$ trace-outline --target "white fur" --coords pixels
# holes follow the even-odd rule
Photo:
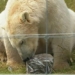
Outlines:
[[[11,0],[13,1],[9,0],[8,1],[8,3],[7,3],[5,11],[6,11],[7,15],[7,20],[8,18],[8,13],[10,12],[9,9],[11,9],[11,5],[15,4],[13,3],[18,1],[22,2],[22,6],[24,4],[25,4],[27,5],[23,6],[22,7],[22,10],[28,12],[31,17],[32,17],[35,22],[36,20],[36,22],[39,26],[39,34],[46,34],[45,32],[46,28],[46,23],[48,23],[48,28],[49,32],[48,34],[63,34],[72,33],[72,35],[75,31],[75,12],[74,12],[70,9],[68,9],[64,1],[65,0],[47,0],[48,8],[46,8],[47,4],[46,6],[46,0]],[[57,38],[53,37],[55,38],[49,39],[52,44],[54,55],[54,66],[58,66],[57,65],[61,66],[61,64],[62,64],[66,65],[65,64],[69,57],[68,56],[70,55],[70,51],[71,52],[74,45],[74,39],[75,41],[74,37],[69,37],[71,38],[67,37],[61,38]],[[20,12],[22,11],[18,8],[19,9],[15,12],[18,13],[16,12]],[[38,23],[39,21],[39,25]]]

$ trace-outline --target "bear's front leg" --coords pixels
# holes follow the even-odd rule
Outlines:
[[[69,63],[68,62],[70,58],[70,52],[64,48],[60,47],[62,46],[57,45],[53,45],[53,49],[54,57],[54,65],[53,66],[54,70],[58,70],[65,69],[69,68]]]
[[[7,57],[7,65],[13,68],[17,68],[21,66],[23,66],[23,62],[18,53],[16,49],[12,47],[8,39],[9,38],[4,38],[4,43],[6,51]]]

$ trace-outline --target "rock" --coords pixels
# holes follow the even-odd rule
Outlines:
[[[51,74],[52,70],[53,62],[53,57],[49,54],[37,54],[39,55],[35,55],[35,57],[27,62],[26,65],[26,69],[27,73],[32,74],[46,74],[44,73],[48,74]]]

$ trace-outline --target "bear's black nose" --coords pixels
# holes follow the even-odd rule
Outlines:
[[[30,58],[27,58],[22,61],[25,62],[26,62],[30,60]]]

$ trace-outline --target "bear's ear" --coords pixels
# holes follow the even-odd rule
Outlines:
[[[20,20],[23,22],[27,22],[25,21],[30,22],[29,12],[28,14],[28,12],[24,12],[20,14]]]

